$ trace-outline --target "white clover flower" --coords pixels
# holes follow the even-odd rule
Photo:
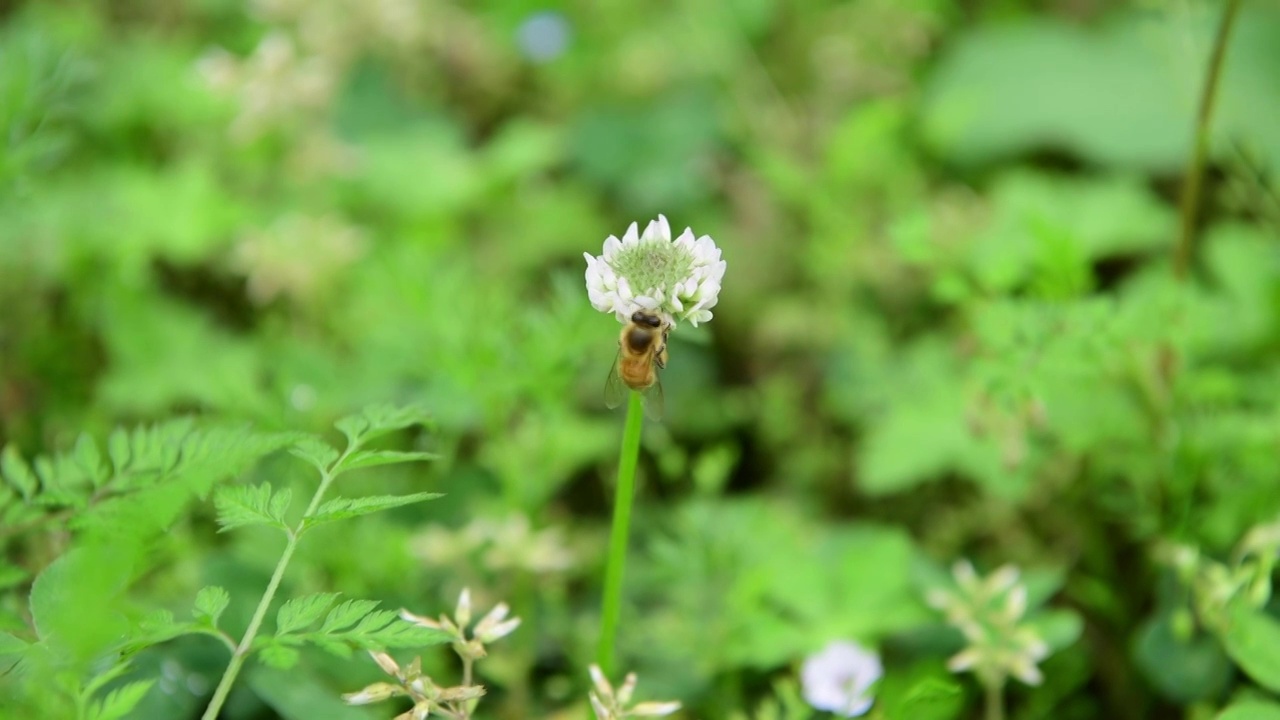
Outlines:
[[[854,642],[846,641],[833,641],[820,652],[810,656],[804,662],[801,673],[801,679],[804,699],[813,707],[848,717],[860,716],[870,709],[874,700],[866,691],[883,676],[883,669],[879,656]]]
[[[602,256],[596,257],[583,253],[587,262],[586,283],[591,304],[600,312],[613,312],[620,322],[627,323],[634,312],[641,310],[655,313],[674,327],[676,320],[686,320],[695,326],[712,318],[711,308],[716,305],[726,264],[721,258],[721,252],[709,236],[695,237],[689,227],[673,241],[667,219],[661,214],[639,235],[637,223],[631,224],[621,240],[612,235],[605,241]]]

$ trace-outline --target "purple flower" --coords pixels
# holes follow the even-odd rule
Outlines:
[[[874,699],[867,694],[869,687],[883,676],[883,669],[879,655],[851,641],[832,641],[820,652],[810,656],[805,660],[801,673],[802,688],[805,700],[814,707],[848,717],[860,716],[871,708]]]

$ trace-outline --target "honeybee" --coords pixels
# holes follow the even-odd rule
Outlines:
[[[605,405],[611,409],[617,407],[625,401],[628,387],[643,394],[645,415],[655,421],[661,419],[664,407],[664,397],[660,378],[656,370],[665,369],[668,358],[667,345],[670,325],[657,315],[643,311],[636,311],[620,333],[618,354],[606,380],[605,391]]]

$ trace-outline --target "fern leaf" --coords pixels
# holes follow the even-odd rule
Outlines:
[[[319,593],[287,601],[278,612],[276,635],[281,636],[311,625],[321,617],[337,597],[338,593]]]
[[[409,426],[428,423],[429,415],[424,408],[417,406],[399,407],[387,404],[367,406],[360,413],[340,419],[334,425],[345,435],[351,446]]]
[[[231,600],[226,590],[219,586],[208,586],[201,589],[197,594],[194,604],[193,615],[199,621],[204,622],[211,626],[216,627],[219,619]]]
[[[304,519],[303,530],[308,529],[324,523],[363,515],[434,499],[443,496],[439,493],[424,492],[403,496],[372,496],[352,499],[346,498],[336,498],[323,503],[317,510],[315,514]]]
[[[291,497],[291,491],[285,489],[273,495],[270,483],[264,483],[259,486],[229,486],[221,488],[215,496],[215,506],[218,512],[217,521],[220,526],[220,532],[251,525],[266,525],[288,530],[283,521],[283,512],[287,507]]]
[[[343,472],[356,469],[383,465],[439,459],[437,454],[425,452],[407,452],[383,450],[377,451],[359,451],[352,453],[340,464],[336,470]]]
[[[351,626],[374,611],[380,603],[376,600],[347,600],[329,612],[319,630],[322,634],[338,631]]]
[[[155,680],[143,680],[124,685],[108,694],[104,700],[94,703],[89,717],[95,720],[119,720],[127,716],[138,704],[149,691],[154,684]]]
[[[8,484],[20,492],[24,499],[29,500],[36,494],[39,488],[39,482],[29,466],[15,447],[11,444],[6,445],[0,457],[0,473]]]
[[[290,449],[290,453],[308,462],[322,473],[328,472],[330,466],[338,457],[338,452],[320,438],[310,435],[305,435],[297,439]]]

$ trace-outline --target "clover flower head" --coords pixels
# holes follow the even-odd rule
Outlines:
[[[822,650],[806,659],[800,672],[804,699],[813,707],[847,717],[864,715],[871,707],[874,700],[868,693],[869,687],[884,675],[881,660],[877,654],[852,641],[833,641]]]
[[[688,227],[673,241],[668,220],[660,214],[641,234],[636,223],[631,224],[621,239],[611,236],[605,240],[602,256],[583,255],[588,263],[585,275],[589,298],[597,311],[614,313],[620,322],[626,323],[634,312],[641,310],[657,314],[672,326],[685,319],[695,326],[712,318],[711,308],[716,305],[726,265],[720,250],[709,236],[696,237]]]

